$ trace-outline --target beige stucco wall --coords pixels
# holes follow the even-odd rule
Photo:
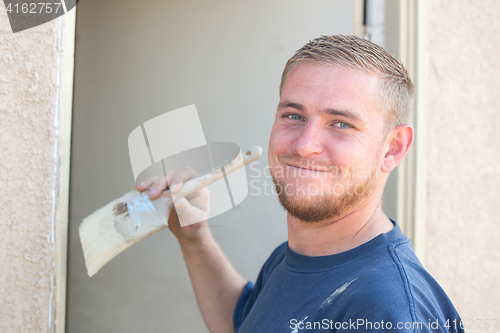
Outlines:
[[[429,68],[428,153],[428,222],[426,229],[426,258],[427,268],[446,290],[463,319],[500,319],[500,287],[500,218],[498,212],[500,193],[500,112],[498,97],[500,90],[500,19],[500,0],[471,1],[467,0],[430,0],[429,5]]]
[[[0,209],[0,332],[53,332],[57,327],[63,328],[64,311],[55,310],[64,306],[65,278],[65,251],[56,251],[62,245],[57,240],[61,236],[59,223],[65,219],[60,206],[67,194],[61,184],[61,166],[70,160],[61,156],[61,140],[71,130],[66,121],[61,132],[61,105],[69,105],[62,101],[60,67],[62,19],[58,19],[20,33],[12,33],[4,6],[0,4],[0,186],[2,190]],[[72,76],[71,68],[67,74]]]

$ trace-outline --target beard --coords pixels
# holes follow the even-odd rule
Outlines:
[[[332,185],[327,183],[329,191],[321,188],[319,194],[312,195],[310,191],[303,191],[307,197],[303,198],[296,195],[299,191],[291,194],[286,191],[288,185],[284,177],[276,177],[272,174],[273,183],[280,203],[286,211],[294,217],[304,222],[318,222],[342,216],[361,203],[374,191],[378,180],[378,175],[375,168],[369,168],[372,170],[369,175],[359,182],[354,184],[335,184],[332,191]],[[310,189],[313,185],[318,188],[317,184],[304,185]],[[338,185],[341,189],[340,193],[335,192]],[[297,181],[296,186],[300,186]],[[349,176],[353,175],[350,172]]]

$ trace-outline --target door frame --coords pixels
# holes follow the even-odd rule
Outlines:
[[[414,108],[410,123],[415,129],[414,142],[406,157],[397,169],[398,196],[397,201],[397,219],[406,235],[412,240],[414,250],[421,262],[425,265],[425,259],[427,207],[427,122],[428,96],[428,0],[386,0],[386,40],[388,48],[404,63],[415,85],[415,95]]]
[[[364,29],[358,26],[367,23],[366,16],[373,14],[378,14],[378,22],[383,20],[383,36],[375,36],[377,40],[383,40],[385,48],[403,62],[410,75],[415,86],[415,95],[414,108],[410,123],[415,129],[414,142],[403,162],[393,171],[397,189],[396,219],[401,228],[413,243],[414,250],[421,262],[425,265],[425,229],[427,214],[426,202],[427,190],[427,144],[428,66],[427,56],[428,52],[428,0],[353,0],[353,33],[361,37],[371,38],[372,27],[364,25]],[[381,17],[381,11],[385,6],[385,17]],[[379,28],[376,32],[380,34],[382,32]],[[368,13],[370,9],[376,13]],[[371,2],[367,7],[367,1]]]
[[[68,230],[69,216],[69,196],[71,145],[72,111],[74,67],[75,41],[76,15],[76,5],[74,8],[59,18],[60,24],[57,48],[58,48],[58,90],[56,100],[57,119],[56,132],[56,156],[55,196],[53,212],[54,270],[51,279],[51,290],[49,310],[49,332],[65,333],[67,278]]]

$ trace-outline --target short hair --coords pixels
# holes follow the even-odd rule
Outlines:
[[[307,63],[331,65],[354,70],[360,70],[379,75],[381,79],[381,85],[379,91],[380,105],[381,111],[384,116],[386,131],[395,127],[409,122],[413,106],[414,87],[407,71],[400,61],[383,48],[365,39],[355,36],[335,35],[331,36],[322,36],[310,41],[295,53],[287,62],[281,78],[280,91],[280,96],[286,79],[292,69],[298,65]]]

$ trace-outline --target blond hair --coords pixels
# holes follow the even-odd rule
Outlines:
[[[295,53],[287,62],[281,78],[280,95],[285,81],[291,70],[298,65],[307,63],[331,65],[354,70],[360,70],[379,75],[381,79],[381,84],[379,94],[381,112],[384,116],[387,130],[409,122],[413,105],[414,88],[407,71],[401,62],[383,48],[367,40],[354,36],[332,35],[334,36],[322,36],[309,42]]]

